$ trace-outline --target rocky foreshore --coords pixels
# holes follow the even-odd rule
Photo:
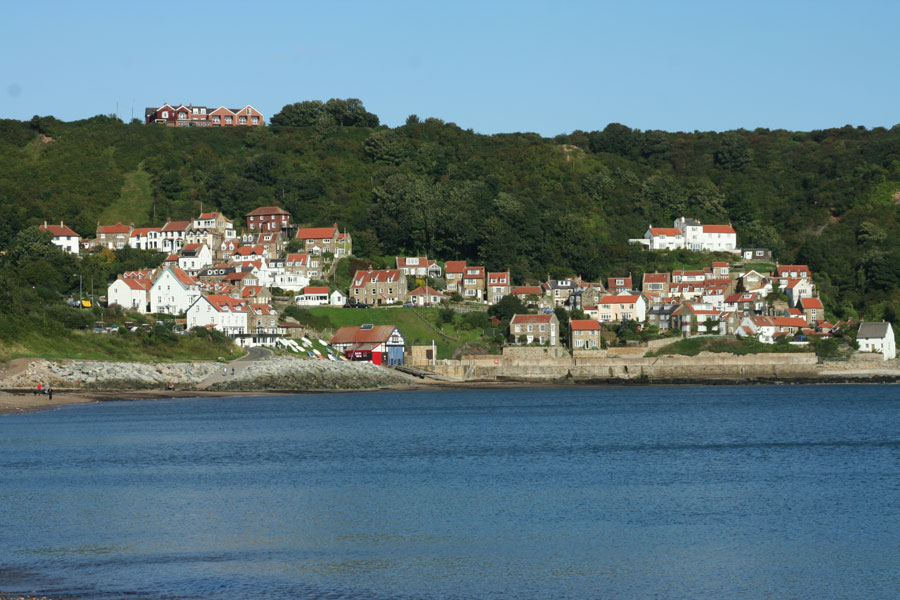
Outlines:
[[[0,387],[33,389],[39,383],[56,387],[91,389],[140,389],[165,387],[169,381],[179,386],[189,386],[198,384],[222,366],[214,362],[205,361],[174,363],[154,363],[71,360],[51,361],[36,359],[28,364],[24,370],[0,380]]]
[[[410,384],[410,378],[394,371],[367,363],[338,362],[323,360],[306,360],[285,356],[250,363],[234,376],[229,375],[209,384],[206,389],[215,391],[294,390],[358,390]]]
[[[227,365],[227,377],[219,374],[226,364],[208,361],[173,363],[145,363],[74,360],[52,361],[37,359],[18,372],[0,379],[0,389],[35,389],[38,383],[57,388],[93,390],[129,390],[164,389],[170,381],[179,389],[195,389],[215,391],[318,390],[347,390],[370,389],[411,383],[408,376],[371,364],[298,359],[291,357],[282,356],[253,361],[239,361]],[[235,374],[231,375],[231,367],[235,367]]]

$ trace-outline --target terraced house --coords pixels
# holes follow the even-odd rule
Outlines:
[[[488,303],[495,304],[501,300],[504,296],[510,295],[511,289],[511,280],[509,271],[505,272],[494,272],[488,273],[487,287]]]
[[[375,306],[402,303],[407,300],[407,279],[399,269],[377,270],[356,271],[350,289],[349,297],[353,303]]]

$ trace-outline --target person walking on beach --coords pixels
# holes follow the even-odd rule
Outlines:
[[[53,401],[52,400],[53,392],[52,387],[49,387],[48,385],[47,391],[49,398],[49,400]]]
[[[233,366],[231,370],[231,375],[234,376],[235,374],[235,369]]]
[[[224,376],[222,377],[227,376],[227,367],[223,367],[223,373],[221,374]]]
[[[38,383],[34,391],[34,395],[42,394],[41,393],[41,389],[42,387],[41,382],[38,382]]]

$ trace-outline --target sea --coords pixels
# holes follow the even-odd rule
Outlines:
[[[108,402],[0,418],[0,592],[77,599],[645,599],[692,598],[879,599],[900,598],[900,388],[891,385],[779,386],[588,386],[319,394]]]

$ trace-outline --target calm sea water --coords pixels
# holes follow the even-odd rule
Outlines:
[[[0,418],[0,590],[83,598],[346,598],[350,599],[525,598],[898,598],[900,590],[900,388],[893,386],[690,387],[580,388],[313,395],[108,403]]]

